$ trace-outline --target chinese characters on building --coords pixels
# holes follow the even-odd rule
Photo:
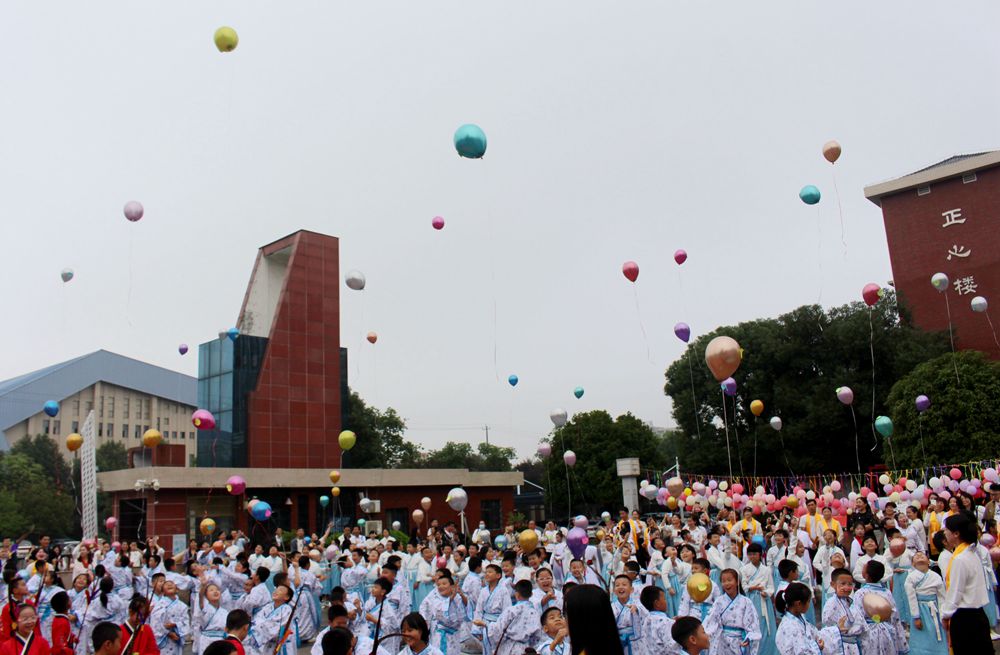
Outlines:
[[[970,295],[976,293],[978,286],[973,275],[957,278],[953,283],[955,291],[958,295]],[[957,208],[945,211],[941,214],[944,220],[941,227],[946,228],[957,225],[961,225],[966,222],[967,218],[962,216],[961,209]],[[966,259],[971,255],[971,248],[967,248],[963,245],[953,244],[947,253],[946,259],[951,262],[953,258]]]

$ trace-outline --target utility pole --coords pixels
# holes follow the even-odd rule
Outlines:
[[[490,429],[488,425],[484,425],[485,437],[486,444],[489,445],[489,429]]]

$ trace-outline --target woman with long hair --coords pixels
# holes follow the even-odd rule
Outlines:
[[[592,655],[624,655],[615,618],[607,592],[602,588],[595,585],[584,584],[575,586],[564,595],[564,612],[568,625],[573,655],[588,653]]]

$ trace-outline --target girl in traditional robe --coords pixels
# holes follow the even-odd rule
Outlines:
[[[776,648],[779,655],[821,655],[824,643],[815,626],[806,620],[805,614],[812,601],[812,592],[807,586],[797,582],[793,582],[776,594],[775,603],[777,610],[784,615],[775,637]]]
[[[488,627],[491,643],[497,644],[495,650],[498,655],[521,655],[528,648],[533,646],[538,641],[540,630],[540,616],[534,604],[530,602],[532,591],[531,583],[526,580],[521,580],[514,584],[515,594],[515,603],[504,610],[497,621]],[[448,653],[452,652],[449,647]]]
[[[149,612],[149,605],[144,597],[137,595],[131,599],[128,610],[128,618],[121,626],[122,633],[121,642],[122,648],[121,652],[125,655],[160,655],[155,636],[150,626],[145,623]]]
[[[929,559],[922,553],[916,553],[912,560],[913,568],[909,573],[904,584],[906,597],[912,619],[909,634],[910,655],[948,655],[948,637],[941,620],[940,607],[944,600],[944,584],[940,575],[929,569]]]
[[[87,611],[80,637],[80,645],[83,652],[89,653],[93,652],[91,636],[94,627],[99,623],[107,621],[119,625],[127,619],[127,606],[114,591],[114,581],[109,577],[103,577],[98,584],[98,593],[91,601]]]
[[[373,640],[396,631],[393,628],[401,618],[391,602],[387,602],[387,596],[392,590],[393,585],[387,578],[381,577],[376,580],[371,589],[369,598],[364,605],[364,613],[366,622],[368,626],[368,636]],[[391,637],[381,641],[379,646],[383,646],[393,654],[399,650],[399,645],[398,637]]]
[[[879,583],[885,577],[885,570],[882,562],[872,559],[865,566],[864,572],[866,583],[855,593],[852,611],[866,622],[866,627],[861,637],[860,651],[865,655],[896,655],[907,650],[906,636],[893,600],[892,594]],[[892,608],[889,620],[878,620],[868,615],[864,608],[864,598],[872,593],[885,599]]]
[[[646,650],[643,641],[645,626],[648,616],[648,611],[641,604],[633,602],[631,580],[625,575],[618,575],[614,581],[614,596],[611,602],[612,612],[615,618],[618,629],[619,637],[625,655],[646,655]]]
[[[760,623],[757,611],[749,598],[742,593],[739,573],[732,569],[724,569],[720,575],[720,583],[724,592],[716,599],[705,623],[705,629],[711,639],[710,655],[739,655],[755,652],[757,644],[761,640]]]
[[[0,655],[50,655],[51,651],[49,644],[36,628],[38,621],[36,609],[31,604],[23,604],[15,609],[17,615],[16,622],[12,624],[12,631],[11,638],[5,641],[0,648]]]
[[[461,651],[460,631],[466,619],[466,613],[465,604],[457,588],[449,574],[440,571],[436,584],[437,596],[432,600],[430,609],[433,643],[444,655],[460,655]]]
[[[405,644],[398,655],[444,655],[439,649],[430,644],[430,637],[428,625],[424,618],[418,612],[412,612],[404,617],[401,623],[402,642]]]
[[[209,583],[202,588],[201,594],[202,598],[199,604],[200,609],[194,619],[194,634],[192,650],[195,655],[201,655],[210,643],[226,638],[226,619],[228,615],[229,609],[223,601],[223,593],[217,584]]]
[[[761,561],[763,549],[759,543],[751,543],[747,548],[747,556],[750,561],[741,568],[741,577],[742,585],[759,616],[761,636],[757,655],[772,655],[776,652],[775,639],[777,623],[771,598],[774,593],[773,577],[770,568]]]
[[[157,645],[163,655],[182,655],[185,640],[190,632],[189,607],[177,598],[177,588],[174,582],[167,580],[163,585],[163,597],[152,609],[150,619],[151,626],[157,639]]]

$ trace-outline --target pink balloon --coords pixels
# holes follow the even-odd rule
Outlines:
[[[444,227],[445,223],[443,217],[439,216],[435,216],[432,220],[432,227],[436,230],[440,230]]]
[[[623,264],[622,271],[625,277],[630,281],[634,283],[636,281],[639,274],[639,268],[636,262],[632,261],[628,261]]]
[[[144,216],[144,209],[142,204],[137,201],[128,201],[124,207],[124,214],[127,220],[131,222],[139,221]]]
[[[577,460],[575,453],[571,450],[566,450],[563,456],[564,462],[568,467],[574,467]]]
[[[111,531],[114,529],[118,522],[117,518],[113,516],[106,518],[105,524],[107,531]]]
[[[860,496],[866,497],[871,493],[869,488],[867,486],[863,486],[860,490],[859,492]]]
[[[682,265],[686,260],[688,256],[685,250],[681,249],[677,249],[674,254],[674,260],[678,265]]]
[[[949,476],[954,480],[958,480],[962,478],[962,473],[960,469],[956,468],[952,468],[949,473]]]
[[[836,480],[832,481],[830,486],[832,490],[832,491],[836,492],[840,491],[842,487],[840,482]]]
[[[552,452],[551,445],[547,443],[540,443],[537,449],[538,454],[542,457],[546,458],[550,456]]]
[[[741,494],[744,492],[744,488],[742,484],[738,483],[735,483],[732,488],[733,488],[734,493]]]
[[[208,410],[202,409],[197,409],[192,415],[192,423],[200,430],[213,430],[216,426],[216,422],[214,416]]]

